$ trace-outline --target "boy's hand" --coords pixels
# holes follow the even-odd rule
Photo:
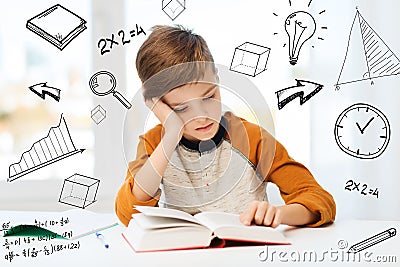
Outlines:
[[[258,225],[263,225],[267,226],[276,227],[282,223],[282,214],[280,208],[272,205],[265,201],[253,201],[249,206],[246,211],[240,214],[240,220],[243,224],[248,226],[253,222]]]
[[[145,101],[147,106],[155,115],[160,121],[164,128],[166,134],[172,135],[176,136],[178,141],[182,138],[184,123],[174,111],[164,102],[158,98],[153,98]]]

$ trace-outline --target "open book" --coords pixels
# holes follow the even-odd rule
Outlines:
[[[2,211],[3,218],[0,219],[0,226],[4,236],[51,236],[52,238],[75,239],[95,232],[104,229],[117,225],[117,220],[114,215],[95,213],[90,211],[79,209],[66,210],[68,211],[58,212],[16,211]]]
[[[165,208],[142,206],[137,206],[134,208],[140,212],[132,215],[132,219],[127,228],[122,235],[135,252],[198,248],[204,248],[209,247],[214,239],[222,241],[218,246],[224,246],[225,241],[238,241],[244,244],[290,244],[281,232],[271,227],[253,225],[249,226],[245,226],[240,222],[239,215],[220,212],[205,212],[199,213],[193,216],[189,214],[179,210]]]

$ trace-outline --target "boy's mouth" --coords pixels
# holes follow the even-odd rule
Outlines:
[[[211,123],[203,127],[200,127],[196,128],[197,131],[206,132],[210,130],[212,128],[213,124],[214,123]]]

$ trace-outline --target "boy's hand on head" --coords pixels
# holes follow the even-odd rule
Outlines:
[[[165,134],[172,135],[177,137],[178,141],[180,140],[183,134],[183,130],[184,124],[182,120],[179,117],[165,102],[158,98],[153,98],[145,101],[147,106],[155,115],[159,119],[165,130]]]
[[[282,214],[280,208],[272,205],[265,201],[252,201],[246,210],[246,211],[240,214],[240,220],[243,224],[247,226],[252,224],[253,222],[258,225],[263,225],[267,226],[276,227],[282,223]]]

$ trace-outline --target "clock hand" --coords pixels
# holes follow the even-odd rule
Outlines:
[[[361,133],[363,133],[363,131],[357,121],[356,124]]]
[[[368,125],[371,123],[374,118],[375,117],[372,117],[363,128],[361,131],[362,133],[363,134]]]

